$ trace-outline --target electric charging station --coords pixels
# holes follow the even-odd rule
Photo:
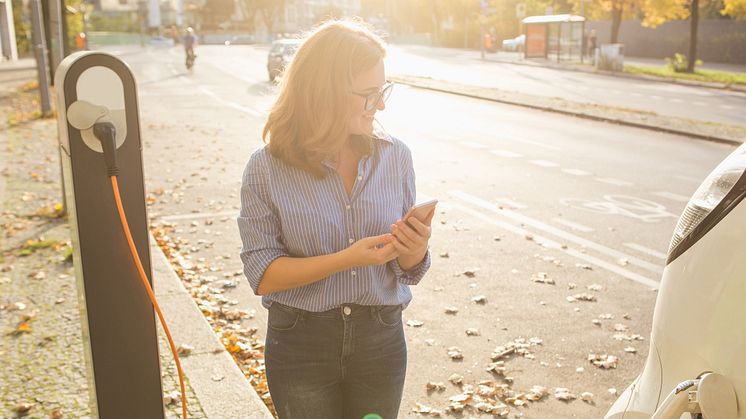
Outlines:
[[[150,258],[137,92],[134,76],[126,64],[111,54],[86,51],[72,54],[61,62],[55,74],[58,125],[66,199],[73,246],[73,254],[91,398],[91,412],[94,417],[108,418],[164,418],[164,410],[155,318],[153,307],[138,278],[139,270],[133,262],[128,241],[123,233],[110,178],[110,158],[118,160],[122,206],[127,217],[133,241],[148,280],[152,287],[152,275]],[[112,138],[113,150],[102,139],[107,136]]]

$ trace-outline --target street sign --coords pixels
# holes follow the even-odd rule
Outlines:
[[[516,18],[521,19],[525,17],[526,15],[526,7],[525,3],[520,3],[516,4]]]

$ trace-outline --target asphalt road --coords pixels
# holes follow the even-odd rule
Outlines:
[[[534,359],[520,357],[506,362],[516,390],[526,390],[537,384],[550,389],[549,399],[514,410],[528,417],[601,417],[615,398],[607,392],[612,387],[621,392],[641,370],[646,355],[654,303],[671,233],[685,202],[707,173],[734,148],[729,146],[556,115],[446,94],[398,86],[379,119],[389,132],[405,141],[412,150],[417,171],[418,201],[435,196],[441,201],[432,238],[433,267],[422,283],[414,288],[414,300],[404,313],[405,320],[421,320],[422,327],[406,327],[410,366],[400,416],[408,416],[418,402],[445,410],[449,397],[461,391],[446,380],[455,372],[471,385],[494,377],[486,369],[493,349],[517,338],[541,338],[542,344],[532,348]],[[153,222],[173,222],[176,236],[190,241],[187,258],[212,265],[218,281],[240,272],[240,243],[235,222],[241,174],[250,153],[261,145],[260,134],[266,110],[271,104],[273,87],[266,81],[265,49],[240,46],[201,46],[193,75],[184,72],[182,51],[177,48],[130,52],[120,55],[132,68],[139,83],[147,192],[159,196],[148,212]],[[225,294],[242,308],[256,310],[256,317],[245,322],[263,332],[266,314],[244,280]],[[594,394],[595,403],[561,402],[551,396],[557,386]],[[602,370],[588,362],[589,353],[618,355],[618,369]],[[614,340],[615,328],[644,337],[645,341]],[[424,386],[429,381],[446,382],[447,391],[428,394]],[[581,293],[595,295],[596,302],[568,302],[566,297]],[[453,345],[463,350],[464,361],[451,361],[446,352]],[[552,285],[532,281],[540,272],[556,282]],[[443,313],[446,305],[459,308],[456,316]],[[466,336],[466,328],[478,328],[480,336]],[[472,297],[485,296],[486,304],[475,304]]]
[[[555,69],[544,67],[510,64],[489,61],[492,55],[488,54],[488,61],[481,61],[479,51],[459,50],[418,46],[397,46],[389,48],[390,72],[425,76],[472,85],[476,85],[547,97],[555,97],[572,101],[654,112],[658,114],[733,125],[746,126],[746,93],[689,86],[653,81]]]

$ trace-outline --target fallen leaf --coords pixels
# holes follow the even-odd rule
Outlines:
[[[448,348],[447,351],[448,356],[453,360],[461,360],[465,357],[464,356],[460,348],[454,346]]]
[[[581,400],[587,403],[592,404],[593,404],[594,401],[593,400],[594,395],[592,393],[588,392],[582,392],[580,396]]]
[[[177,349],[177,354],[180,356],[189,356],[194,349],[195,348],[187,344],[181,344]]]
[[[426,385],[426,390],[429,391],[437,391],[441,392],[446,390],[445,384],[441,382],[428,382]]]
[[[419,327],[423,326],[424,323],[421,321],[415,320],[411,319],[413,320],[409,320],[406,322],[407,326],[414,327]]]
[[[445,308],[445,313],[448,314],[454,315],[458,313],[458,308],[457,308],[453,306],[450,306]]]
[[[533,275],[532,276],[532,281],[534,282],[546,284],[554,285],[555,283],[554,279],[548,278],[548,274],[544,272],[539,272]]]
[[[467,336],[480,336],[480,333],[478,329],[474,328],[470,328],[465,330],[465,332]]]
[[[454,373],[448,379],[448,381],[455,385],[459,385],[459,386],[463,384],[463,378],[461,375]]]
[[[487,301],[486,296],[482,295],[479,295],[472,298],[472,301],[478,304],[482,304],[483,305],[487,303]]]
[[[594,365],[602,369],[616,369],[620,359],[615,356],[606,354],[600,355],[592,353],[588,355],[588,360]]]
[[[569,402],[577,398],[577,396],[571,393],[569,389],[565,388],[555,388],[555,398],[561,401]]]

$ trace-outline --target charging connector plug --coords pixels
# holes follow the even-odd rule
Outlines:
[[[93,125],[93,135],[101,142],[103,150],[108,176],[119,176],[116,153],[116,129],[113,123],[109,122],[98,122]]]

